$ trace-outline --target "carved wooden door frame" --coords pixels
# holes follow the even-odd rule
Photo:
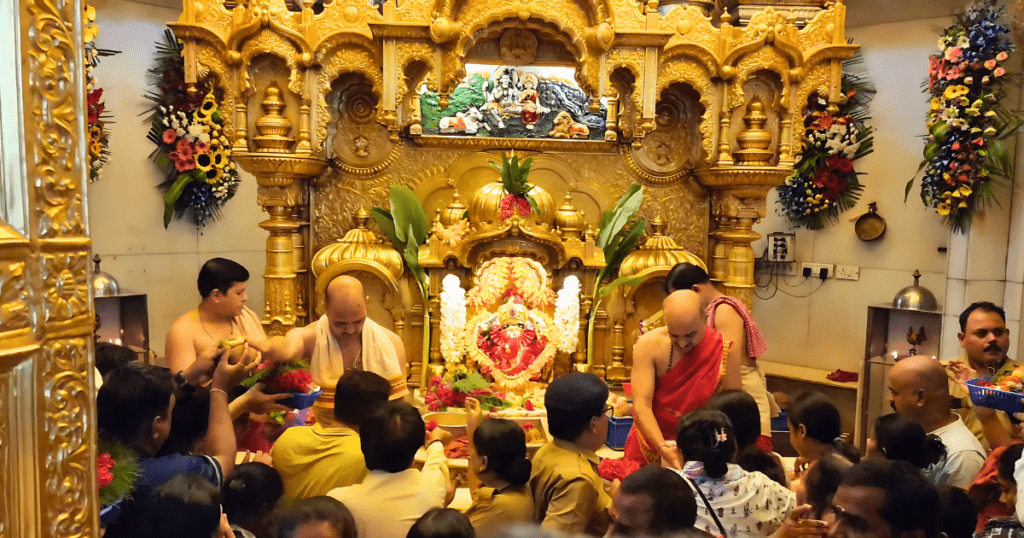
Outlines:
[[[92,339],[94,322],[89,273],[90,243],[86,213],[86,130],[81,0],[0,0],[0,215],[0,538],[96,536],[98,532]]]

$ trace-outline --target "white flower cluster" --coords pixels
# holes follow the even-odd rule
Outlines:
[[[160,106],[159,109],[164,127],[168,129],[173,129],[178,137],[186,138],[189,142],[209,144],[211,140],[209,127],[203,123],[194,121],[184,112],[180,111],[175,111],[173,107],[166,107]]]
[[[579,309],[580,281],[576,276],[570,275],[565,279],[562,289],[557,293],[553,333],[558,349],[567,353],[575,352],[578,343],[579,323]]]
[[[847,159],[853,159],[860,147],[860,142],[856,141],[859,131],[853,123],[845,124],[833,123],[831,127],[826,131],[818,131],[814,135],[816,145],[825,149],[833,156],[842,154]]]
[[[232,193],[236,190],[241,180],[240,175],[234,171],[234,162],[228,163],[228,169],[223,176],[223,178],[213,190],[213,194],[218,200],[222,204],[229,200]]]
[[[441,312],[440,327],[440,350],[447,363],[460,361],[465,353],[464,338],[464,331],[467,316],[465,291],[461,286],[460,278],[453,274],[449,274],[442,281],[442,292],[440,296],[440,308]]]

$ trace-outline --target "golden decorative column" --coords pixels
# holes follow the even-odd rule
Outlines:
[[[712,239],[710,277],[723,293],[741,300],[750,308],[753,300],[755,256],[751,244],[761,236],[752,230],[752,226],[766,215],[766,197],[769,190],[784,181],[791,173],[791,167],[772,165],[777,155],[771,150],[772,136],[764,127],[767,120],[764,103],[755,97],[749,103],[744,117],[745,129],[735,137],[739,149],[733,153],[731,163],[697,171],[699,180],[712,191],[712,214],[717,228],[709,234]],[[727,139],[719,142],[722,151],[731,146]]]
[[[82,5],[77,1],[7,0],[0,4],[0,17],[7,23],[3,41],[9,55],[4,77],[0,78],[0,99],[5,116],[0,124],[1,161],[0,192],[7,203],[0,204],[0,538],[74,538],[98,536],[98,503],[94,361],[92,347],[95,322],[90,283],[91,242],[86,218],[88,146],[83,56]]]
[[[261,222],[259,226],[269,232],[266,246],[264,326],[268,335],[283,334],[297,325],[306,310],[300,306],[299,284],[296,271],[294,238],[304,223],[296,219],[293,213],[296,207],[306,203],[306,179],[318,175],[326,164],[325,160],[305,152],[293,151],[296,140],[290,136],[293,122],[282,114],[286,104],[281,98],[281,90],[274,81],[265,90],[262,106],[265,114],[255,122],[258,135],[251,139],[257,150],[235,153],[235,160],[246,170],[254,174],[259,185],[257,201],[269,215],[268,220]]]

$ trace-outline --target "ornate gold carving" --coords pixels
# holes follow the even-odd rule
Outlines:
[[[47,435],[45,439],[46,456],[45,460],[46,488],[50,496],[45,519],[46,534],[55,537],[90,536],[94,509],[91,503],[97,490],[95,468],[96,454],[91,445],[94,436],[92,430],[82,427],[92,423],[91,412],[94,390],[89,382],[91,369],[88,342],[85,338],[71,338],[50,343],[45,358],[45,369],[41,374],[40,392],[45,398],[44,424]]]
[[[0,262],[0,326],[4,332],[22,329],[29,326],[29,299],[27,282],[26,265],[24,261],[12,261],[8,262]]]
[[[296,44],[266,28],[247,41],[240,52],[242,65],[248,65],[255,56],[262,54],[272,54],[284,60],[290,71],[288,89],[297,95],[303,96],[304,92],[304,80],[297,59],[299,50]],[[242,79],[240,83],[244,86],[251,84],[248,80],[248,70],[244,69],[239,72]]]
[[[639,277],[645,280],[657,276],[664,276],[675,264],[687,262],[705,268],[704,262],[697,256],[688,252],[677,244],[673,239],[662,234],[665,223],[661,217],[654,217],[650,222],[652,232],[639,249],[631,252],[623,261],[619,272],[620,276],[631,276]],[[639,283],[632,284],[634,289],[638,287]]]
[[[501,59],[504,64],[516,66],[531,64],[534,60],[536,55],[538,41],[536,35],[532,31],[520,28],[510,28],[503,32],[500,39],[500,49]]]
[[[734,153],[736,163],[743,165],[769,165],[775,153],[768,149],[772,141],[772,135],[762,128],[768,119],[764,112],[764,103],[755,97],[748,105],[747,112],[743,119],[747,127],[737,136],[737,142],[741,149]]]
[[[47,290],[44,306],[45,318],[47,323],[66,321],[88,313],[89,309],[89,286],[87,276],[89,252],[84,251],[70,253],[60,252],[43,254],[42,273],[43,282]]]
[[[709,162],[713,161],[714,127],[714,119],[713,104],[711,98],[713,87],[709,73],[697,63],[692,60],[677,57],[663,64],[659,72],[657,90],[658,96],[673,83],[684,83],[696,90],[700,96],[700,102],[704,109],[699,127],[701,135],[701,147]]]
[[[378,102],[377,108],[378,114],[383,110],[380,100],[384,86],[384,80],[380,65],[372,54],[361,48],[351,49],[334,49],[329,53],[324,55],[322,67],[317,79],[317,89],[319,93],[317,104],[317,151],[323,151],[327,136],[327,124],[331,117],[326,98],[327,94],[331,92],[331,86],[341,73],[349,72],[358,73],[366,77],[372,86],[372,93]]]
[[[252,140],[257,147],[257,152],[267,152],[271,153],[286,152],[296,140],[289,136],[292,126],[292,122],[281,114],[286,104],[280,99],[280,90],[275,81],[266,89],[264,99],[261,104],[266,114],[256,121],[257,132],[261,133]]]
[[[335,243],[322,249],[313,257],[312,272],[318,278],[323,275],[328,268],[334,265],[347,262],[363,262],[356,265],[362,270],[366,270],[363,265],[378,266],[376,273],[380,273],[396,283],[401,276],[404,269],[402,258],[398,252],[367,228],[371,216],[365,208],[361,208],[353,217],[355,227]]]

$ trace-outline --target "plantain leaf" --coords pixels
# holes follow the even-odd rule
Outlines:
[[[185,173],[178,176],[177,180],[173,184],[165,195],[165,209],[163,218],[165,229],[168,227],[173,215],[174,209],[176,202],[182,193],[187,184],[194,180],[193,175]]]
[[[396,230],[396,237],[404,244],[413,243],[417,246],[425,243],[429,230],[429,223],[421,202],[407,186],[401,185],[392,185],[390,191],[391,208]],[[413,235],[407,235],[407,230],[411,230]]]
[[[371,215],[384,235],[386,235],[396,249],[402,249],[404,244],[398,238],[396,232],[394,218],[390,212],[378,207],[371,208]]]
[[[640,207],[643,197],[643,192],[642,187],[638,184],[633,184],[627,190],[620,199],[614,211],[612,216],[599,231],[596,242],[597,246],[603,249],[610,241],[613,237],[619,233],[629,220],[635,216]]]
[[[405,244],[405,248],[402,252],[405,261],[413,275],[416,279],[425,300],[428,295],[428,291],[425,274],[418,262],[419,249],[417,245],[410,242]],[[414,233],[411,224],[406,234],[411,237]]]
[[[612,271],[617,271],[628,254],[638,246],[641,236],[646,230],[646,222],[642,219],[637,221],[626,235],[621,240],[617,242],[615,248],[606,259],[607,266]]]
[[[905,189],[905,194],[904,203],[906,204],[907,200],[912,189],[914,184],[915,180],[913,177],[911,180],[907,182]]]
[[[607,285],[602,287],[598,291],[598,297],[602,297],[606,296],[620,286],[625,285],[631,285],[645,280],[643,276],[621,276]]]
[[[535,214],[540,215],[540,210],[538,205],[534,197],[530,195],[524,195],[533,210]]]

